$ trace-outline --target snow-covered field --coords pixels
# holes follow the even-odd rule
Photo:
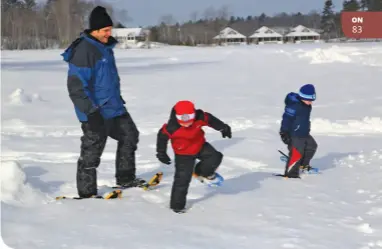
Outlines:
[[[256,248],[267,249],[290,248],[313,249],[373,249],[382,248],[382,49],[382,44],[365,43],[361,44],[317,44],[192,48],[168,47],[149,50],[116,50],[117,64],[120,72],[123,96],[141,134],[137,158],[137,175],[148,178],[161,169],[164,173],[164,179],[157,191],[145,192],[139,189],[132,189],[126,192],[126,198],[118,200],[53,201],[54,196],[65,194],[76,195],[75,182],[76,162],[79,152],[81,131],[67,92],[66,81],[67,66],[59,57],[62,50],[40,51],[2,51],[1,102],[2,106],[1,159],[1,234],[5,244],[13,248],[33,249],[42,248],[99,249],[188,248]],[[198,108],[211,112],[232,126],[234,138],[222,139],[219,133],[207,128],[207,139],[226,155],[219,171],[226,179],[224,187],[211,189],[193,180],[188,195],[188,213],[179,216],[168,209],[174,166],[162,166],[155,158],[156,131],[167,120],[172,104],[181,99],[194,100]],[[271,173],[282,173],[284,166],[276,149],[286,150],[278,135],[285,94],[307,83],[316,84],[317,96],[312,115],[312,134],[320,145],[312,165],[321,169],[322,175],[305,175],[302,180],[277,178]],[[116,142],[109,139],[98,174],[100,186],[114,183],[114,163]]]

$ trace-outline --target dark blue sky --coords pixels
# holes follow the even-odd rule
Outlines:
[[[263,12],[269,15],[281,12],[285,12],[289,13],[294,12],[298,12],[307,13],[312,10],[322,11],[324,4],[324,0],[103,0],[112,4],[118,9],[126,9],[132,20],[124,25],[131,26],[129,27],[142,25],[143,26],[157,24],[160,18],[165,15],[171,14],[175,20],[181,22],[185,20],[189,20],[192,12],[197,11],[200,18],[207,7],[213,7],[214,9],[218,9],[224,5],[228,5],[231,12],[236,16],[241,16],[245,17],[249,15],[258,15]],[[337,10],[341,9],[343,0],[333,0]]]

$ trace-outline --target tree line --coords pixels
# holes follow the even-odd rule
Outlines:
[[[334,11],[334,5],[332,0],[325,0],[322,12],[314,11],[304,14],[299,12],[295,13],[287,13],[283,12],[272,16],[268,16],[264,13],[258,16],[237,17],[232,15],[228,7],[224,6],[218,9],[208,8],[202,13],[195,12],[191,14],[190,20],[181,24],[176,21],[170,14],[162,17],[159,24],[150,28],[151,32],[150,40],[155,41],[172,44],[194,45],[201,44],[211,44],[214,36],[218,35],[223,28],[228,26],[236,30],[247,37],[253,34],[256,30],[262,26],[286,28],[290,28],[301,25],[317,30],[322,34],[322,38],[326,40],[334,38],[340,38],[344,36],[341,26],[341,11],[382,11],[382,0],[347,0],[343,1],[342,8],[339,12]]]
[[[87,28],[88,17],[91,11],[95,6],[100,5],[104,6],[112,17],[116,19],[123,19],[124,12],[117,12],[108,4],[98,0],[92,2],[83,0],[48,0],[43,4],[37,4],[35,0],[1,0],[1,49],[33,49],[60,48],[66,46],[80,34],[83,30]]]
[[[91,10],[98,5],[105,6],[113,19],[116,27],[124,27],[123,23],[129,22],[129,18],[126,10],[115,10],[111,5],[98,0],[89,1],[85,0],[48,0],[43,4],[37,4],[35,0],[1,0],[1,35],[2,49],[30,49],[61,48],[66,46],[80,34],[87,26],[88,17]],[[146,27],[151,30],[149,40],[171,44],[178,44],[194,46],[200,44],[211,44],[214,36],[218,35],[223,28],[228,26],[247,36],[262,26],[277,27],[293,27],[301,24],[307,27],[321,30],[324,39],[338,38],[343,36],[341,27],[340,12],[335,12],[332,0],[325,0],[322,12],[314,11],[305,14],[301,13],[281,13],[271,16],[264,13],[258,16],[236,17],[226,5],[216,9],[211,7],[201,12],[191,12],[189,21],[180,23],[170,14],[160,18],[157,26]],[[382,0],[345,0],[342,7],[342,11],[382,11]]]
[[[320,29],[320,22],[321,18],[320,13],[313,11],[307,14],[303,14],[299,12],[290,14],[283,12],[270,17],[264,13],[258,16],[237,17],[232,15],[228,7],[224,6],[218,9],[209,8],[202,13],[192,13],[190,20],[181,24],[175,21],[175,19],[170,15],[162,17],[159,24],[150,28],[150,41],[155,41],[172,44],[194,45],[201,44],[210,44],[213,42],[213,38],[224,28],[228,26],[236,30],[246,36],[252,35],[256,30],[262,26],[275,27],[291,27],[301,25],[317,29]]]

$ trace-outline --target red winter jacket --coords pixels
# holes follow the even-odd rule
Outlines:
[[[195,111],[195,120],[193,124],[188,127],[184,127],[180,125],[176,119],[174,109],[173,109],[170,116],[168,123],[164,124],[158,132],[157,139],[157,153],[166,153],[167,149],[168,140],[171,140],[171,144],[175,154],[180,155],[195,155],[199,153],[202,147],[206,141],[205,137],[205,133],[202,128],[204,126],[208,126],[214,129],[219,131],[224,128],[224,123],[220,120],[209,113],[203,111],[199,109]]]

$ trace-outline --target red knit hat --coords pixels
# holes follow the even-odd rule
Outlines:
[[[176,103],[175,108],[174,106],[176,117],[177,119],[180,124],[187,124],[192,123],[195,119],[195,107],[193,103],[190,101],[184,100]]]

